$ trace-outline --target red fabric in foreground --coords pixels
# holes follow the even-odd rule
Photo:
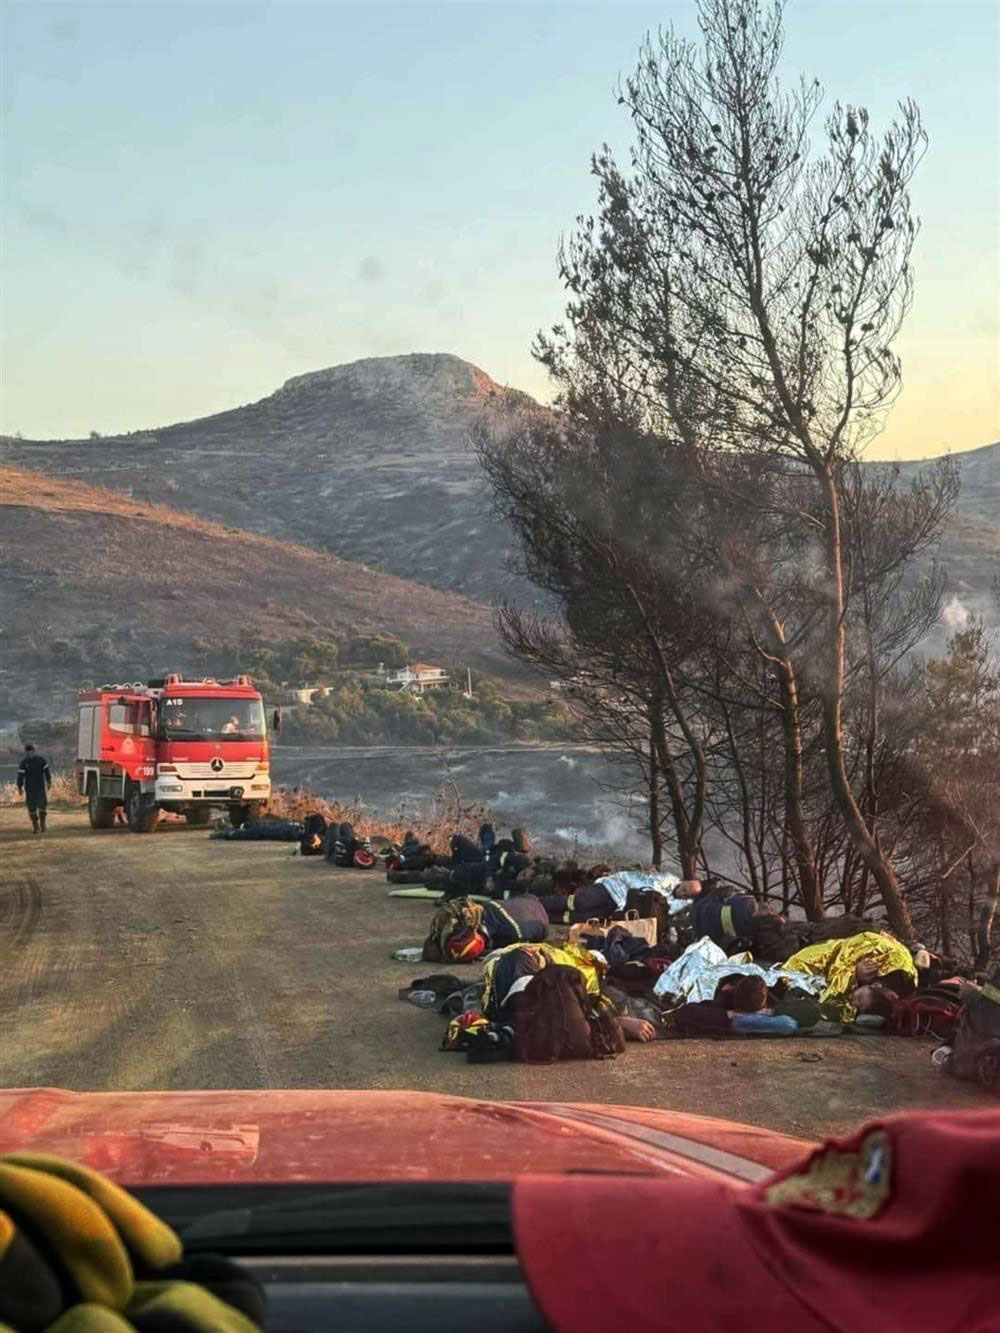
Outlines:
[[[515,1184],[513,1211],[517,1253],[532,1295],[545,1318],[556,1331],[624,1333],[760,1330],[779,1333],[1000,1333],[1000,1262],[997,1237],[1000,1214],[1000,1111],[902,1115],[870,1124],[849,1139],[833,1140],[760,1185],[745,1188],[692,1179],[664,1180],[615,1177],[524,1177]]]

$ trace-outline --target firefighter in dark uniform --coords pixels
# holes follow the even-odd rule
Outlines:
[[[47,760],[35,752],[34,746],[29,743],[25,747],[25,754],[19,765],[17,773],[17,787],[19,792],[23,791],[28,812],[30,816],[34,833],[44,833],[46,829],[47,795],[52,779],[52,773]]]

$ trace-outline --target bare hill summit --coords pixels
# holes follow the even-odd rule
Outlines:
[[[417,354],[365,360],[295,377],[263,400],[206,418],[122,436],[60,441],[4,441],[9,461],[44,472],[118,490],[144,502],[157,502],[246,530],[316,547],[431,585],[487,600],[514,586],[502,571],[511,538],[492,516],[490,496],[468,443],[470,429],[486,408],[502,399],[530,405],[529,397],[499,387],[480,369],[449,354]]]
[[[365,360],[297,376],[260,401],[205,418],[128,435],[84,440],[45,441],[3,440],[8,460],[45,473],[118,490],[143,503],[156,502],[240,529],[308,546],[486,603],[504,596],[531,603],[538,591],[508,575],[505,566],[513,544],[512,534],[493,515],[490,491],[469,445],[469,430],[485,411],[507,403],[537,409],[530,397],[498,386],[484,371],[450,354],[416,354]],[[939,553],[951,576],[950,590],[968,610],[998,619],[990,588],[1000,557],[1000,442],[959,454],[963,485],[957,514]],[[933,462],[906,462],[900,467],[904,480]]]

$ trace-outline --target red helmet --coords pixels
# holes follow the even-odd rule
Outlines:
[[[472,927],[465,927],[451,934],[446,941],[445,950],[450,960],[458,962],[470,962],[482,955],[486,947],[486,938],[484,933]]]
[[[353,854],[353,862],[356,867],[361,868],[372,868],[376,863],[377,858],[371,851],[362,847],[358,847]]]

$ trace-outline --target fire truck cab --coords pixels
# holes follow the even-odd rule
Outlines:
[[[79,692],[77,780],[79,792],[87,797],[90,822],[93,828],[110,828],[120,807],[131,830],[150,833],[156,826],[162,809],[182,813],[191,824],[208,824],[214,808],[225,807],[235,827],[258,816],[270,798],[269,752],[263,699],[245,675],[226,682],[207,678],[192,682],[172,674],[150,682],[109,685]]]

